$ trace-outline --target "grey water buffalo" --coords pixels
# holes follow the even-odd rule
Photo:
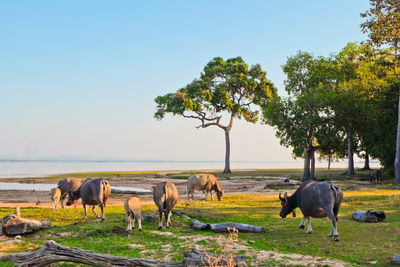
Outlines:
[[[380,170],[374,170],[371,174],[370,181],[371,183],[375,181],[376,181],[377,184],[380,180],[381,182],[382,175]]]
[[[224,193],[217,179],[214,175],[210,174],[197,174],[189,177],[187,186],[188,194],[188,199],[190,199],[190,194],[194,200],[194,196],[193,194],[194,190],[203,191],[205,191],[205,200],[207,200],[207,196],[208,192],[210,192],[211,198],[212,201],[213,199],[212,191],[215,191],[217,195],[218,200],[221,201]]]
[[[172,209],[178,201],[178,192],[175,185],[173,183],[166,181],[168,182],[163,182],[159,183],[153,187],[153,199],[158,208],[159,214],[159,228],[160,230],[163,226],[162,220],[163,212],[165,217],[166,222],[166,226],[168,229],[171,225],[170,217]]]
[[[98,205],[101,210],[101,215],[100,219],[103,220],[105,219],[104,212],[104,208],[106,207],[106,203],[110,195],[111,191],[111,187],[109,182],[101,178],[95,179],[87,178],[89,179],[84,180],[80,187],[76,190],[69,193],[69,197],[66,205],[70,205],[80,198],[82,199],[82,203],[84,210],[84,215],[83,219],[87,217],[87,210],[86,205],[92,205],[92,211],[97,218],[98,216],[95,210],[95,206]]]
[[[299,207],[303,214],[303,218],[299,228],[304,230],[305,226],[305,220],[307,220],[308,225],[307,234],[312,232],[310,217],[322,218],[328,216],[332,224],[332,229],[329,236],[333,235],[335,241],[339,241],[339,234],[336,227],[337,216],[343,197],[343,193],[338,187],[327,181],[323,182],[307,181],[302,184],[296,191],[296,192],[289,197],[288,197],[286,192],[282,198],[280,193],[278,198],[280,198],[282,207],[279,215],[284,218],[296,208]]]
[[[140,199],[136,197],[130,197],[125,201],[124,206],[125,209],[127,226],[126,231],[133,231],[131,230],[135,228],[135,221],[139,222],[138,223],[138,231],[142,231],[141,219],[141,215],[142,205]]]
[[[53,208],[53,209],[57,211],[61,200],[61,190],[58,188],[52,188],[51,190],[50,197],[51,195],[51,200]]]
[[[83,179],[75,178],[64,178],[64,179],[58,182],[57,187],[58,188],[60,189],[61,195],[60,202],[63,209],[64,207],[64,199],[68,196],[70,192],[75,191],[80,187],[83,181]],[[74,202],[74,206],[76,209],[76,202]]]

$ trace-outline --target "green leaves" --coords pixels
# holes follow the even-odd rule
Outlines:
[[[156,119],[162,119],[168,113],[198,119],[204,127],[209,121],[215,121],[221,117],[221,112],[228,112],[234,117],[239,118],[243,118],[247,121],[253,123],[257,122],[259,114],[257,107],[260,106],[264,107],[268,104],[270,100],[276,96],[276,89],[272,83],[266,77],[266,73],[259,64],[249,67],[241,57],[232,58],[225,61],[220,57],[216,57],[205,66],[199,78],[176,92],[157,97],[155,101],[157,104]],[[215,125],[225,127],[216,122]]]

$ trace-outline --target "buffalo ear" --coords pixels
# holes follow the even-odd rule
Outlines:
[[[295,211],[292,211],[292,216],[295,217],[296,217],[296,215]]]
[[[285,192],[284,197],[284,198],[286,201],[288,197],[287,196],[287,192]]]

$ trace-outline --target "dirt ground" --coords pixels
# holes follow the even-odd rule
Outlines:
[[[239,177],[231,177],[233,178],[220,180],[221,186],[225,192],[225,194],[240,193],[276,193],[279,191],[284,190],[290,192],[296,187],[286,187],[282,188],[275,186],[269,186],[268,184],[280,181],[283,177],[266,177],[248,178],[244,179]],[[0,207],[14,207],[18,206],[23,207],[33,206],[44,207],[51,207],[50,198],[50,191],[44,191],[6,190],[0,190]],[[164,177],[113,177],[109,180],[112,187],[113,186],[134,187],[148,189],[152,190],[152,186],[162,181],[170,181],[176,185],[180,198],[187,199],[187,179],[175,179]],[[108,203],[110,205],[123,205],[124,200],[130,195],[126,194],[118,194],[112,193]],[[144,203],[152,203],[152,195],[140,195],[140,197]],[[29,179],[29,183],[54,183],[54,187],[56,187],[56,182],[51,182],[41,181],[33,179]],[[195,191],[195,198],[204,198],[204,193]],[[26,183],[26,180],[22,179],[13,179],[13,182]]]

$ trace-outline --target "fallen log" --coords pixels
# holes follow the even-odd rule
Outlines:
[[[47,266],[50,264],[58,262],[69,262],[78,263],[96,266],[133,266],[156,267],[186,267],[203,266],[209,262],[215,262],[215,259],[219,259],[218,266],[225,266],[224,262],[231,258],[230,255],[221,255],[203,252],[196,250],[192,250],[192,252],[183,252],[183,261],[174,263],[155,260],[136,258],[114,256],[95,253],[78,248],[62,246],[51,240],[44,244],[44,247],[37,252],[8,254],[0,256],[0,261],[12,261],[15,266]],[[247,265],[246,261],[242,255],[232,255],[232,257],[237,266],[243,267]]]
[[[386,218],[386,215],[384,211],[366,210],[368,211],[361,210],[357,210],[353,212],[352,216],[353,220],[359,221],[362,222],[367,222],[371,223],[384,222]]]
[[[18,206],[14,214],[10,214],[1,219],[1,229],[3,234],[10,236],[21,235],[31,233],[35,231],[51,227],[51,221],[43,221],[26,219],[20,217],[20,210]]]
[[[263,227],[252,225],[239,223],[235,223],[227,222],[229,223],[209,224],[204,224],[195,219],[193,219],[190,224],[190,227],[195,230],[211,230],[216,233],[227,233],[229,232],[228,228],[235,228],[241,233],[265,233],[265,229]]]
[[[148,195],[152,194],[152,190],[144,189],[139,189],[117,188],[112,188],[111,191],[111,193],[124,194],[129,194],[144,195]]]
[[[140,266],[153,267],[160,266],[165,267],[182,266],[182,263],[170,263],[153,260],[135,258],[121,257],[99,254],[78,248],[62,246],[51,240],[44,244],[44,247],[38,251],[29,253],[22,253],[8,254],[0,257],[0,261],[11,260],[16,266],[47,266],[50,264],[57,262],[71,262],[97,266]]]

